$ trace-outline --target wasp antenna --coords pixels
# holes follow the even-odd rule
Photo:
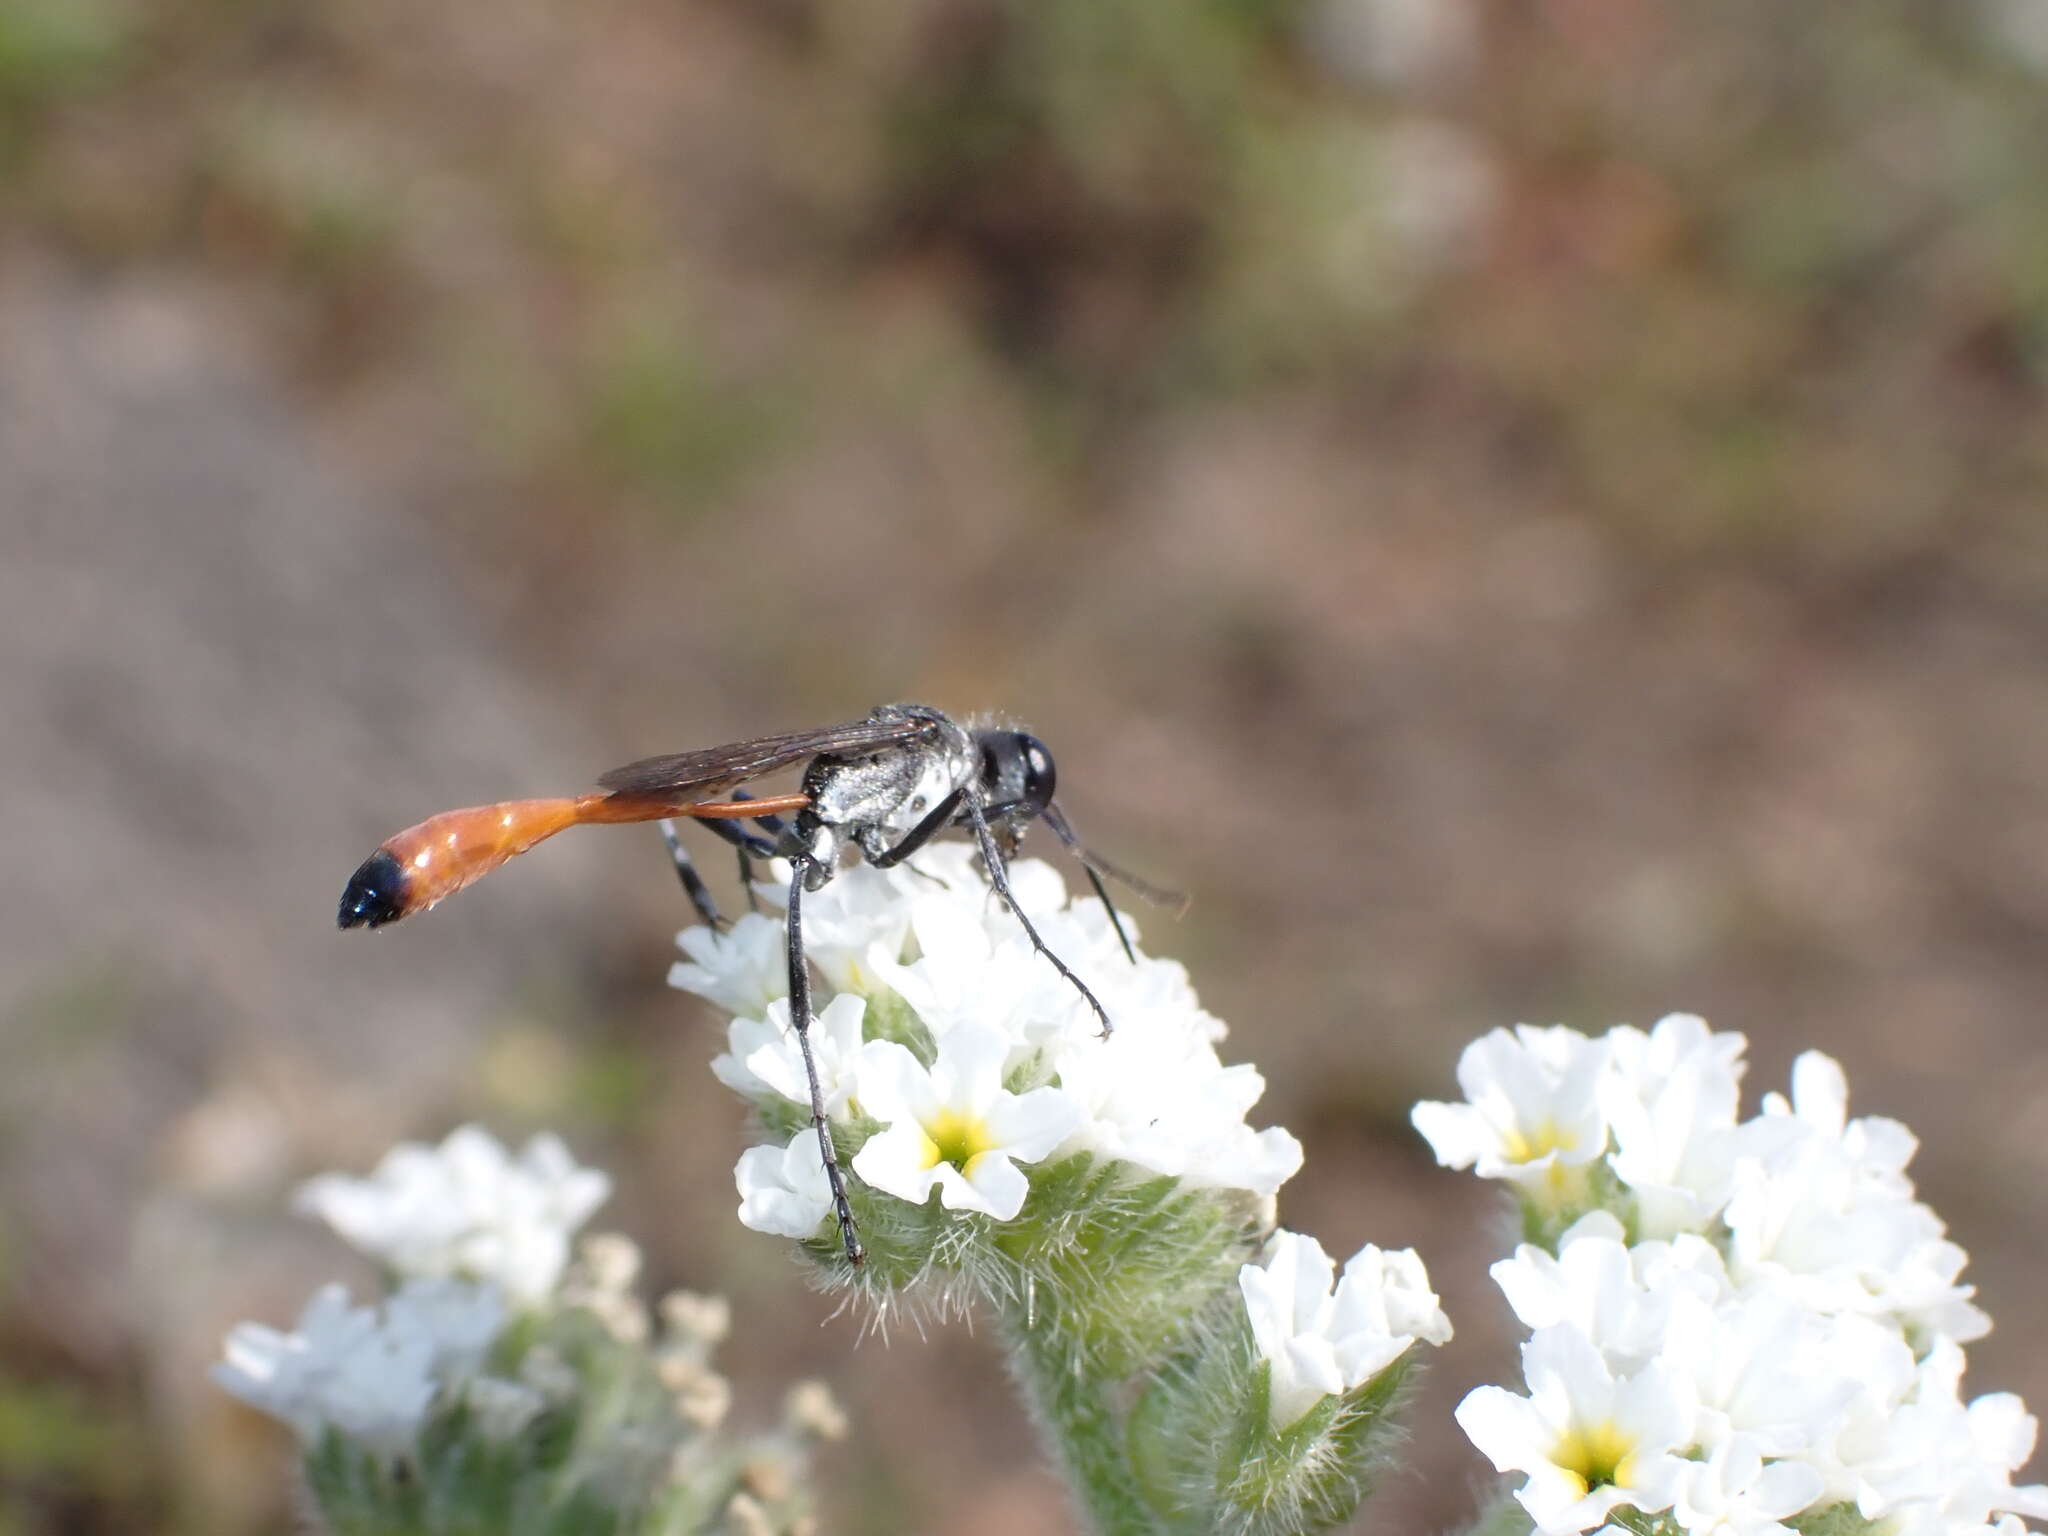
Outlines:
[[[1042,818],[1091,875],[1105,877],[1124,886],[1149,904],[1170,909],[1176,919],[1184,916],[1193,900],[1188,894],[1155,885],[1132,873],[1081,843],[1056,805],[1051,805]]]
[[[1049,803],[1042,818],[1066,847],[1073,852],[1081,863],[1093,889],[1101,901],[1127,957],[1135,965],[1137,961],[1135,950],[1121,917],[1100,875],[1056,804]]]
[[[1094,890],[1103,905],[1128,959],[1135,965],[1138,961],[1133,946],[1120,914],[1117,910],[1102,879],[1093,868],[1084,863],[1083,867]]]

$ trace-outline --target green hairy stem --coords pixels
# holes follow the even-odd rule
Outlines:
[[[907,1284],[974,1293],[995,1312],[1013,1378],[1087,1528],[1103,1536],[1184,1536],[1212,1532],[1270,1536],[1328,1530],[1352,1518],[1392,1440],[1390,1407],[1409,1369],[1404,1359],[1352,1393],[1325,1400],[1291,1426],[1269,1425],[1268,1368],[1254,1350],[1237,1285],[1238,1269],[1255,1257],[1263,1236],[1251,1203],[1238,1194],[1190,1189],[1170,1177],[1136,1178],[1122,1165],[1078,1155],[1034,1170],[1032,1195],[1015,1222],[949,1219],[943,1244],[910,1209],[867,1227],[871,1258],[858,1284],[880,1303]],[[829,1266],[822,1242],[810,1251]]]

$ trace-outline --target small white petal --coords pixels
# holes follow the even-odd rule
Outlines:
[[[784,999],[771,1004],[762,1024],[748,1027],[744,1042],[750,1046],[738,1070],[719,1067],[731,1058],[714,1059],[713,1068],[729,1086],[739,1086],[750,1080],[770,1093],[808,1108],[811,1088],[803,1063],[802,1046],[790,1025],[788,1001]],[[809,1033],[813,1061],[828,1116],[842,1117],[854,1092],[854,1064],[862,1050],[866,1001],[855,993],[835,995],[815,1016]],[[734,1021],[733,1056],[741,1050],[741,1021]]]
[[[935,1160],[932,1142],[916,1119],[907,1117],[869,1137],[852,1160],[851,1167],[855,1175],[871,1187],[914,1204],[923,1205],[941,1177],[940,1170],[952,1171],[950,1164]]]
[[[761,1018],[770,1003],[787,997],[788,974],[783,921],[753,912],[741,916],[725,933],[699,926],[679,932],[676,942],[690,959],[676,963],[668,974],[668,985],[697,994],[729,1014],[742,1017]]]
[[[1295,1421],[1323,1397],[1359,1388],[1405,1353],[1418,1338],[1440,1343],[1450,1337],[1450,1324],[1437,1307],[1420,1260],[1411,1252],[1388,1254],[1370,1246],[1348,1261],[1342,1280],[1321,1245],[1311,1237],[1280,1230],[1269,1242],[1262,1263],[1240,1268],[1239,1285],[1255,1347],[1271,1369],[1271,1423],[1279,1429]]]
[[[954,1171],[949,1164],[939,1165],[945,1174],[941,1186],[941,1200],[948,1208],[980,1210],[998,1220],[1012,1220],[1021,1209],[1029,1190],[1029,1180],[1008,1157],[990,1153],[973,1158],[964,1170]]]
[[[831,1191],[815,1132],[807,1127],[794,1135],[786,1145],[757,1145],[744,1152],[735,1168],[735,1183],[741,1198],[739,1213],[742,1223],[753,1230],[798,1239],[811,1237],[833,1210]]]

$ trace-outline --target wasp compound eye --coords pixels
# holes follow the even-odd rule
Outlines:
[[[1051,754],[1042,743],[1034,737],[1026,735],[1021,737],[1024,773],[1021,798],[1034,815],[1042,813],[1052,800],[1055,792],[1056,772]]]
[[[1051,754],[1038,739],[1020,731],[987,731],[980,734],[984,803],[991,811],[1013,819],[1029,819],[1041,816],[1054,797],[1055,772]]]

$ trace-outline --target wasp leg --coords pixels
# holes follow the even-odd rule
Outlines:
[[[776,844],[768,838],[743,830],[738,818],[720,817],[702,817],[696,823],[750,856],[765,859],[775,856],[777,849]]]
[[[1112,1031],[1111,1022],[1101,1002],[1083,981],[1048,948],[1010,890],[1006,864],[978,798],[969,792],[965,797],[965,814],[973,828],[994,889],[1017,919],[1037,952],[1043,956],[1074,986],[1101,1022],[1101,1036],[1106,1039]]]
[[[767,837],[746,831],[737,818],[706,818],[699,819],[699,824],[737,848],[739,875],[751,911],[759,910],[752,884],[754,858],[765,859],[775,856],[776,844]],[[778,835],[783,831],[783,822],[779,816],[765,815],[751,820]],[[744,800],[751,797],[735,790],[733,800]]]
[[[658,825],[668,849],[676,874],[695,910],[705,924],[715,930],[726,926],[712,896],[680,838],[676,821],[671,818],[662,818]]]
[[[944,799],[892,847],[868,853],[869,861],[877,868],[886,869],[897,865],[921,848],[949,824],[965,794],[965,790],[955,790]],[[867,845],[863,842],[863,851],[867,853]]]
[[[753,883],[753,855],[743,842],[737,845],[738,874],[750,911],[759,912],[759,904]],[[770,839],[780,838],[787,825],[779,815],[768,814],[753,819],[755,825]],[[741,788],[730,791],[730,799],[743,802],[755,798]]]
[[[809,978],[801,931],[801,899],[814,861],[802,853],[791,857],[792,872],[787,911],[787,942],[790,1018],[797,1035],[809,1089],[812,1118],[847,1259],[854,1266],[864,1263],[864,1252],[858,1239],[841,1168],[834,1148],[809,1035],[812,1018]]]

